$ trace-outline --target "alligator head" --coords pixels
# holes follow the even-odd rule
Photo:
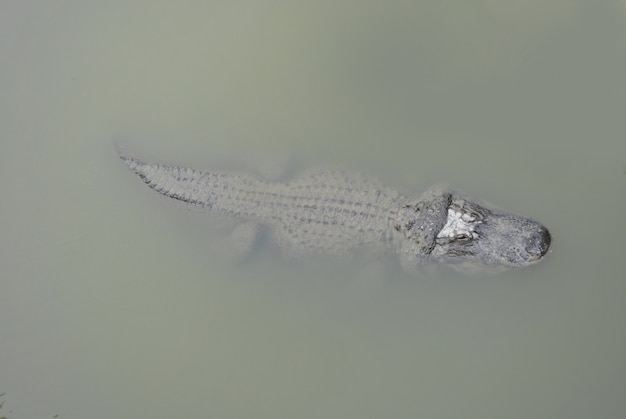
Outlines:
[[[414,204],[406,204],[400,214],[402,222],[396,225],[396,230],[403,232],[408,241],[402,246],[401,251],[405,256],[412,255],[406,262],[417,262],[425,260],[439,262],[464,272],[475,270],[495,272],[512,268],[519,268],[534,264],[541,260],[548,251],[551,241],[550,233],[544,226],[534,220],[491,208],[470,199],[437,189],[431,189]]]

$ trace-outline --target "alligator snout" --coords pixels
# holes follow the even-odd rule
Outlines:
[[[541,225],[538,225],[537,231],[532,234],[527,240],[527,244],[525,248],[526,251],[529,256],[529,261],[532,262],[540,260],[547,252],[550,246],[551,242],[551,236],[549,232],[546,228]]]

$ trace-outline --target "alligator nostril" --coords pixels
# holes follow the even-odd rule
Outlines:
[[[531,236],[528,240],[526,250],[531,255],[537,260],[543,257],[547,252],[550,246],[551,240],[551,236],[548,230],[544,226],[539,226],[538,231]]]

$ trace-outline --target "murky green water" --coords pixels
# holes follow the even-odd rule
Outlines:
[[[625,412],[626,229],[623,217],[626,207],[626,86],[626,4],[560,1],[500,2],[288,2],[279,0],[250,2],[57,2],[55,6],[29,1],[5,1],[0,6],[0,186],[0,393],[6,392],[0,416],[80,418],[349,418],[411,417],[430,418],[616,418]],[[466,193],[543,222],[553,233],[553,252],[537,267],[492,277],[406,276],[395,265],[286,263],[266,247],[239,265],[225,258],[218,229],[201,214],[156,196],[130,174],[115,155],[114,142],[128,143],[143,158],[209,169],[222,156],[248,151],[303,156],[306,160],[357,169],[416,194],[432,183],[444,182]]]

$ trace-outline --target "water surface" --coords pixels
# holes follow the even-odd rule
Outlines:
[[[626,207],[625,143],[626,5],[563,1],[415,3],[346,1],[297,3],[276,0],[259,2],[58,2],[53,8],[33,1],[4,1],[0,7],[0,91],[0,214],[0,388],[6,403],[0,413],[17,418],[206,417],[326,417],[558,418],[619,417],[626,409],[625,264],[626,225],[621,218]],[[554,237],[551,255],[534,268],[492,276],[408,276],[392,265],[286,263],[268,247],[235,265],[220,255],[219,229],[203,215],[155,195],[133,177],[115,155],[115,142],[128,142],[140,158],[209,169],[222,156],[247,151],[304,156],[306,161],[360,170],[416,194],[432,183],[444,182],[465,193],[544,222]],[[307,169],[296,163],[291,173]]]

